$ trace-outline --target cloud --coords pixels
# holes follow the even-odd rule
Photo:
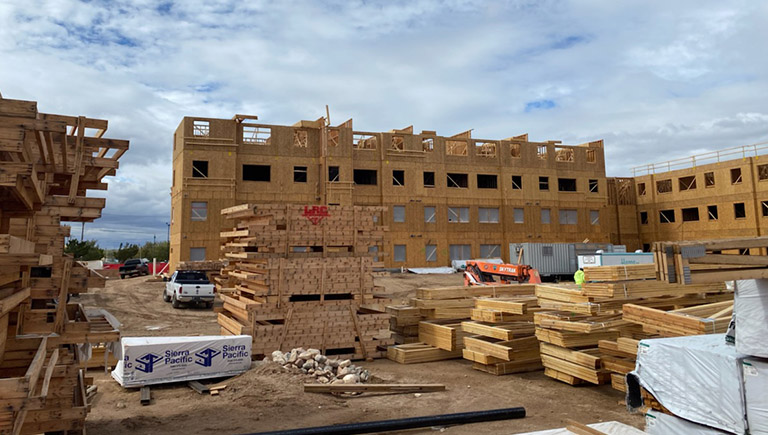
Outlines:
[[[472,128],[476,138],[502,138],[529,132],[532,140],[558,140],[573,144],[604,138],[608,175],[628,176],[633,166],[721,148],[768,141],[768,115],[763,96],[768,94],[768,61],[759,42],[768,40],[768,5],[744,1],[702,5],[692,0],[665,3],[588,1],[407,1],[371,2],[357,1],[241,2],[120,0],[114,1],[40,0],[0,3],[0,89],[5,97],[37,100],[42,111],[109,119],[108,137],[131,139],[131,149],[121,160],[118,176],[111,179],[103,218],[85,227],[86,237],[96,236],[108,246],[166,235],[170,205],[172,134],[184,115],[229,118],[236,113],[256,114],[265,123],[284,124],[321,117],[328,103],[334,124],[353,117],[356,130],[381,131],[412,125],[448,136]]]

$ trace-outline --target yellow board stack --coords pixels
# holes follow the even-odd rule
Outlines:
[[[462,322],[462,329],[468,336],[464,338],[465,347],[462,357],[473,362],[474,369],[497,375],[501,375],[539,370],[542,368],[538,342],[534,334],[533,314],[539,310],[535,293],[535,285],[523,284],[515,285],[498,297],[477,297],[471,313],[471,321]]]
[[[224,303],[218,319],[222,334],[252,334],[254,357],[271,354],[275,350],[288,350],[298,347],[318,347],[324,354],[361,358],[381,357],[392,342],[389,331],[389,318],[379,300],[374,297],[373,268],[378,265],[373,257],[382,243],[385,227],[381,225],[383,207],[332,207],[281,205],[253,205],[246,204],[222,210],[222,215],[234,220],[235,228],[222,232],[222,250],[229,265],[221,270],[230,292],[220,294]]]
[[[100,216],[106,200],[87,197],[87,190],[107,190],[103,177],[115,174],[119,159],[128,148],[128,141],[103,138],[108,121],[87,118],[38,113],[36,102],[0,98],[0,406],[0,432],[27,434],[49,432],[83,433],[88,406],[85,395],[86,385],[93,380],[85,377],[73,345],[106,343],[119,340],[118,323],[104,310],[86,309],[80,304],[67,304],[68,297],[105,284],[104,277],[86,268],[64,253],[64,240],[69,234],[69,227],[61,226],[61,222],[91,222]]]
[[[462,336],[461,320],[469,319],[476,311],[476,297],[523,297],[515,300],[521,304],[516,310],[525,309],[525,305],[535,301],[533,285],[508,284],[492,286],[460,286],[425,288],[417,288],[415,298],[408,299],[408,305],[387,306],[386,311],[391,314],[390,327],[396,343],[410,346],[398,346],[390,350],[390,359],[397,361],[410,361],[419,362],[436,361],[461,357],[463,347],[460,342],[455,346],[440,346],[434,333],[442,330],[436,325],[445,325],[452,324],[453,333]],[[490,309],[489,316],[501,311]],[[427,351],[431,347],[435,349],[431,351]]]
[[[641,309],[668,309],[695,306],[732,300],[733,294],[726,291],[724,283],[710,283],[687,286],[682,286],[656,281],[656,271],[654,265],[641,265],[585,267],[586,282],[583,286],[544,284],[537,285],[536,294],[541,311],[535,313],[536,335],[541,342],[542,361],[547,375],[570,384],[588,383],[601,384],[609,381],[618,386],[618,379],[611,379],[629,370],[633,360],[609,344],[625,340],[633,340],[657,336],[658,331],[646,328],[622,316],[623,308],[636,306]]]

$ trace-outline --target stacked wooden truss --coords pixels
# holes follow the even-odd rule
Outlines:
[[[746,279],[759,279],[768,278],[768,257],[765,253],[768,246],[768,237],[764,237],[668,242],[655,242],[652,247],[658,281],[686,285]]]
[[[610,381],[617,388],[623,388],[621,377],[633,367],[634,357],[628,349],[635,340],[659,335],[660,330],[643,326],[628,317],[625,310],[669,310],[673,309],[694,310],[712,303],[732,304],[733,294],[727,292],[724,283],[717,283],[682,286],[656,281],[654,265],[633,265],[629,266],[606,266],[585,268],[585,277],[587,281],[583,286],[542,284],[535,289],[539,305],[544,311],[535,312],[536,335],[541,342],[542,361],[546,375],[570,384],[588,383],[601,384]]]
[[[385,228],[381,224],[384,207],[320,207],[285,205],[245,205],[221,210],[223,215],[234,220],[236,227],[221,234],[224,240],[222,250],[230,264],[221,272],[231,292],[221,294],[224,305],[217,318],[224,334],[242,334],[253,335],[253,356],[267,355],[276,350],[288,350],[299,347],[320,349],[325,355],[345,355],[355,358],[380,357],[391,342],[388,329],[389,315],[375,309],[383,309],[375,298],[372,272],[375,265],[372,248],[382,245]]]
[[[37,433],[53,431],[83,432],[88,406],[85,400],[85,388],[89,380],[84,377],[75,345],[89,343],[105,343],[119,340],[119,326],[112,316],[101,310],[85,310],[80,304],[67,304],[69,295],[85,292],[90,287],[103,287],[104,279],[63,254],[64,238],[69,235],[69,228],[61,225],[62,221],[90,222],[99,217],[105,204],[103,198],[87,198],[87,189],[107,190],[102,177],[115,174],[120,156],[128,149],[128,142],[103,138],[108,122],[103,120],[38,113],[36,102],[0,99],[0,410],[0,433]]]

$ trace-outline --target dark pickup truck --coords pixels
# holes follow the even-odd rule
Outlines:
[[[119,268],[119,273],[122,280],[127,276],[134,276],[149,275],[148,259],[130,259],[125,262],[124,265]]]

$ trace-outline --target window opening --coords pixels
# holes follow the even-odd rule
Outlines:
[[[306,183],[308,178],[307,171],[307,167],[305,166],[294,166],[294,183]]]
[[[269,165],[243,165],[243,181],[250,181],[269,182],[271,178],[271,169]]]
[[[481,189],[497,189],[497,176],[490,174],[477,174],[477,187]]]
[[[394,187],[395,186],[404,186],[405,184],[405,175],[404,170],[393,170],[392,175],[393,179],[392,179]]]
[[[192,178],[208,178],[208,161],[201,161],[193,160],[192,165]]]
[[[259,127],[253,126],[243,125],[243,143],[249,144],[262,145],[269,145],[271,136],[271,128],[265,127]]]
[[[424,187],[435,187],[435,173],[426,171],[424,172],[423,173],[423,183]]]
[[[452,188],[468,188],[468,174],[454,173],[447,173],[447,187]]]
[[[359,185],[377,185],[377,170],[359,169],[354,169],[353,178],[354,184]]]
[[[193,136],[200,137],[208,137],[210,133],[210,121],[194,120],[193,123]]]
[[[353,136],[353,149],[363,150],[361,149],[371,150],[376,149],[377,140],[376,136],[368,134],[354,133]]]

